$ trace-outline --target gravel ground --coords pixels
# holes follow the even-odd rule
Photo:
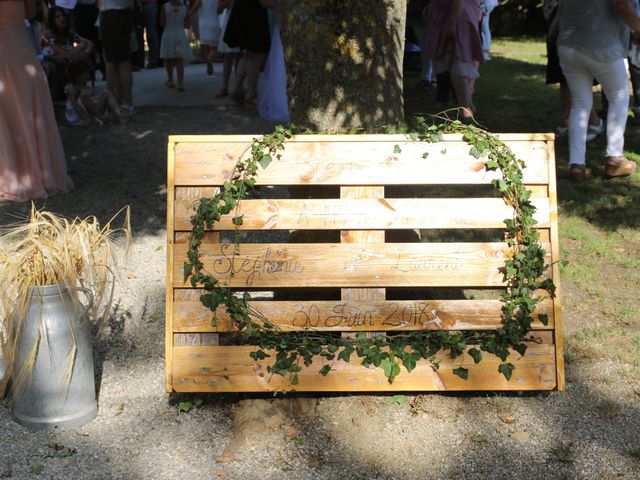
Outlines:
[[[170,133],[258,133],[271,128],[250,113],[228,107],[143,109],[123,126],[87,130],[61,129],[76,190],[37,204],[70,216],[96,214],[104,221],[122,205],[131,204],[135,241],[126,285],[119,287],[116,304],[107,327],[95,343],[99,384],[99,417],[82,428],[33,433],[12,422],[9,401],[0,402],[0,478],[93,479],[188,479],[213,478],[246,479],[446,479],[450,478],[545,479],[640,479],[640,381],[627,366],[610,362],[589,363],[576,359],[567,365],[568,391],[528,395],[465,395],[439,394],[408,396],[394,404],[389,396],[349,395],[306,398],[305,408],[292,408],[292,401],[279,398],[253,399],[224,395],[168,395],[163,388],[165,233],[165,182],[166,134]],[[29,206],[0,203],[0,223],[26,215]],[[178,402],[200,399],[203,404],[187,413],[179,413]],[[256,412],[257,419],[243,419],[248,411]]]

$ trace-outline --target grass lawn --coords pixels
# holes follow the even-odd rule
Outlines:
[[[573,362],[588,359],[610,359],[629,365],[634,375],[640,376],[640,305],[638,301],[640,286],[640,176],[637,172],[630,178],[607,181],[602,179],[605,139],[601,137],[588,144],[587,163],[593,168],[594,178],[582,184],[571,184],[564,174],[568,161],[567,139],[560,139],[556,145],[558,175],[560,244],[563,257],[569,264],[562,269],[562,298],[565,315],[566,361]],[[546,51],[543,39],[495,39],[492,49],[493,59],[481,66],[475,97],[479,122],[493,132],[552,132],[560,120],[559,86],[545,86]],[[435,103],[435,91],[414,90],[418,77],[409,73],[405,78],[405,100],[407,113],[433,114],[452,106],[443,106]],[[625,155],[640,162],[640,128],[628,124],[625,139]],[[600,99],[598,94],[593,97],[599,109]]]

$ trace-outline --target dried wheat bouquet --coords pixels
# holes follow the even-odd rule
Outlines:
[[[102,227],[94,216],[69,220],[47,211],[39,211],[33,205],[27,222],[3,228],[0,233],[0,357],[4,357],[4,363],[8,366],[12,364],[13,347],[29,302],[29,286],[62,285],[68,287],[73,302],[80,302],[75,287],[83,287],[91,289],[94,295],[94,305],[89,318],[98,324],[106,317],[111,308],[116,278],[121,278],[121,270],[126,263],[131,242],[129,206],[122,209]],[[0,398],[10,375],[9,370],[4,379],[0,378]],[[122,226],[117,228],[113,225],[120,219]]]

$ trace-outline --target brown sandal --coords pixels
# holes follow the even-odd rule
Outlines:
[[[569,178],[572,182],[577,183],[583,182],[587,179],[591,178],[591,169],[587,167],[583,164],[574,164],[576,163],[570,165],[568,173],[569,174]]]
[[[630,160],[623,156],[617,156],[615,157],[607,157],[605,164],[605,178],[610,179],[620,177],[625,177],[631,175],[635,170],[637,166],[635,162]]]

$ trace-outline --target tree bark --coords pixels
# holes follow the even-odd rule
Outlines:
[[[397,123],[403,121],[403,63],[406,5],[406,0],[280,0],[279,18],[287,72],[287,90],[291,120],[298,126],[320,131],[334,132]]]

